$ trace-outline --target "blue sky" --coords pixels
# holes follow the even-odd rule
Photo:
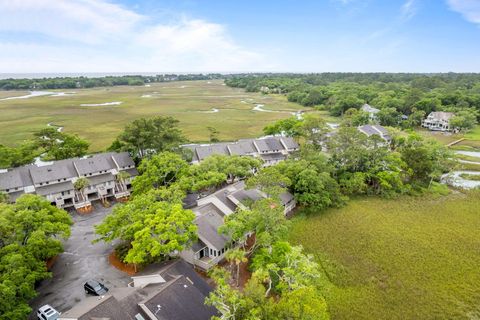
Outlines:
[[[396,72],[480,72],[480,0],[303,0],[254,1],[250,0],[163,0],[0,0],[0,72],[26,73],[43,72],[209,72],[271,71],[308,72],[346,71],[363,72],[375,71]]]

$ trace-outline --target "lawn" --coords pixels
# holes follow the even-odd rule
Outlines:
[[[209,136],[208,126],[216,127],[220,131],[219,139],[226,140],[260,136],[264,126],[272,121],[291,116],[290,112],[306,109],[297,104],[289,103],[283,95],[262,95],[258,93],[250,93],[223,85],[223,80],[201,81],[158,83],[139,87],[128,86],[72,90],[56,90],[60,92],[76,92],[68,96],[46,96],[27,99],[0,100],[0,144],[13,145],[31,137],[32,132],[43,128],[50,122],[65,127],[65,132],[77,134],[91,142],[91,151],[99,151],[109,146],[112,141],[121,131],[127,123],[137,118],[159,115],[172,116],[180,120],[180,126],[191,141],[207,141]],[[0,92],[0,98],[25,95],[29,92],[9,92]],[[123,103],[119,105],[103,106],[81,106],[81,104],[96,104],[117,101]],[[283,112],[262,112],[251,110],[257,104],[264,104],[264,109]],[[212,108],[216,108],[220,112],[212,113]]]
[[[308,253],[313,253],[324,268],[326,278],[330,280],[324,287],[333,319],[479,319],[480,313],[480,192],[466,195],[459,193],[433,199],[429,197],[408,197],[397,199],[361,198],[353,200],[344,208],[331,210],[315,216],[293,218],[291,241],[296,244],[302,244]]]

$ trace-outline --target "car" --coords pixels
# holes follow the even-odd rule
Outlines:
[[[60,315],[60,313],[48,304],[41,307],[37,310],[37,318],[40,320],[57,320]]]
[[[109,289],[106,287],[101,283],[96,280],[88,280],[84,285],[85,292],[88,294],[92,294],[98,296],[99,296],[103,295],[107,293]]]

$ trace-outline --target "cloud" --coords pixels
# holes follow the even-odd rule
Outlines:
[[[416,15],[418,9],[417,8],[416,0],[406,0],[403,4],[401,8],[401,19],[405,21],[406,20],[408,20],[412,18]]]
[[[480,1],[476,0],[446,0],[451,10],[459,13],[468,21],[476,24],[480,24]]]
[[[265,62],[265,56],[259,52],[242,47],[231,38],[225,26],[207,21],[183,17],[167,22],[163,21],[159,22],[120,5],[104,0],[1,0],[0,5],[0,69],[4,72],[81,72],[96,71],[103,72],[166,71],[243,71],[261,68]]]

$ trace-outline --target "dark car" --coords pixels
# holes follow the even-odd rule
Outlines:
[[[86,293],[89,294],[97,295],[98,296],[106,294],[108,292],[108,288],[106,287],[101,283],[95,280],[89,280],[84,284],[84,288]]]

